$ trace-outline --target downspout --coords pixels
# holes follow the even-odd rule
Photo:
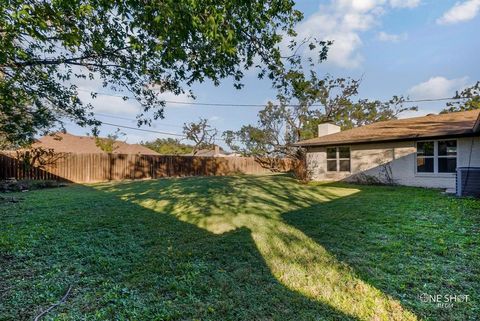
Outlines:
[[[479,115],[473,127],[473,133],[475,133],[479,131],[480,131],[480,112]]]

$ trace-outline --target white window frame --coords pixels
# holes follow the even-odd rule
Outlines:
[[[439,172],[439,158],[456,158],[458,168],[458,139],[439,139],[431,140],[421,140],[415,142],[415,159],[414,163],[415,169],[415,174],[419,176],[437,175],[444,175],[448,176],[455,175],[455,172]],[[439,156],[439,142],[443,142],[446,141],[456,141],[456,156]],[[433,142],[434,146],[434,152],[433,156],[418,156],[418,143],[422,142]],[[428,158],[433,159],[433,168],[434,166],[433,172],[418,172],[418,158],[424,159]]]
[[[326,159],[326,172],[331,173],[350,173],[351,171],[351,150],[350,146],[331,146],[327,147],[326,147],[325,151]],[[339,149],[342,148],[348,148],[350,157],[348,158],[340,158],[340,154]],[[341,171],[340,168],[340,161],[344,161],[346,160],[350,161],[349,162],[349,171]],[[331,160],[336,160],[336,169],[337,170],[333,171],[328,170],[328,161],[333,161]],[[328,149],[332,149],[335,148],[336,150],[336,154],[335,159],[333,158],[328,158]]]

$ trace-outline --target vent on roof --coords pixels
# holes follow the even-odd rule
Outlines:
[[[480,167],[459,167],[457,170],[457,180],[456,184],[457,196],[467,196],[480,197]]]

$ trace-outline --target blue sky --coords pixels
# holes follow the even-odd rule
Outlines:
[[[413,99],[452,97],[456,91],[480,80],[480,65],[478,61],[480,46],[477,32],[480,28],[480,0],[345,0],[329,1],[297,0],[297,7],[306,17],[297,27],[299,35],[335,40],[327,62],[319,66],[320,71],[335,76],[363,78],[359,98],[387,99],[394,95],[406,95]],[[256,114],[262,108],[250,107],[212,107],[179,105],[166,105],[165,119],[156,121],[150,129],[180,134],[183,123],[206,118],[220,131],[240,128],[243,124],[256,123]],[[225,80],[219,88],[207,83],[195,85],[193,89],[197,97],[196,102],[262,104],[276,96],[268,80],[258,80],[252,71],[244,79],[245,87],[241,90],[234,89],[231,80]],[[136,126],[133,120],[139,107],[134,101],[123,101],[120,97],[100,96],[93,103],[102,121],[128,126]],[[168,136],[120,128],[128,142],[135,142]],[[441,110],[444,106],[442,102],[418,104],[420,111],[403,115],[403,117],[418,116]],[[67,125],[67,131],[76,134],[85,134],[89,130],[73,125]],[[191,101],[189,97],[166,94],[166,100]],[[84,90],[97,89],[95,83],[81,82],[80,87]],[[102,126],[101,135],[114,132],[116,127]]]

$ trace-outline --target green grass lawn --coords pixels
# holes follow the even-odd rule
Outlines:
[[[337,184],[300,184],[287,175],[173,179],[73,186],[12,194],[20,202],[0,202],[0,320],[29,320],[62,297],[71,285],[72,291],[66,302],[46,314],[45,320],[417,320],[480,320],[480,201],[445,196],[436,190],[401,187],[380,187]],[[442,307],[419,299],[424,295],[468,295],[468,301]]]

